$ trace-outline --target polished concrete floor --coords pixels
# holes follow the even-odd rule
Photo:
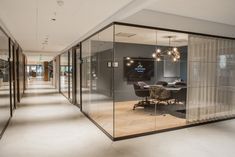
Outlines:
[[[81,113],[77,107],[69,104],[65,97],[57,93],[50,84],[43,83],[39,81],[35,81],[30,84],[25,96],[15,113],[3,137],[0,142],[0,157],[113,157],[117,156],[124,157],[171,157],[212,157],[219,157],[223,156],[228,157],[234,157],[235,151],[235,120],[232,120],[184,129],[140,137],[121,141],[113,142]]]

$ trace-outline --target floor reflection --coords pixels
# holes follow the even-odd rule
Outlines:
[[[115,130],[115,137],[125,136],[129,135],[142,133],[159,130],[177,127],[186,125],[185,104],[181,103],[172,104],[168,105],[164,104],[154,105],[144,108],[138,108],[133,111],[133,106],[139,101],[137,100],[117,102],[114,103],[112,97],[109,97],[103,94],[97,93],[90,93],[84,89],[83,96],[83,111],[85,112],[96,122],[105,130],[112,135],[114,126]],[[113,106],[115,106],[115,111],[113,107]]]

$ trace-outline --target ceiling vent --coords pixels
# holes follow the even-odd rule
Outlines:
[[[126,33],[120,32],[115,35],[118,37],[129,37],[127,38],[135,36],[137,34],[130,33]]]

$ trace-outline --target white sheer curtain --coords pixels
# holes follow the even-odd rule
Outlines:
[[[227,116],[232,116],[235,112],[235,41],[226,39],[206,37],[204,36],[189,35],[188,58],[188,77],[187,118],[187,122],[194,122],[212,120],[218,118],[224,118]]]

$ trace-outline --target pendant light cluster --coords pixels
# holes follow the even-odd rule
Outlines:
[[[152,55],[152,57],[156,59],[156,61],[160,61],[162,60],[164,56],[169,55],[167,56],[171,56],[172,60],[172,61],[176,62],[179,61],[180,57],[180,53],[177,48],[178,47],[173,47],[171,46],[171,42],[172,38],[176,37],[174,36],[167,36],[167,37],[169,40],[169,48],[165,51],[162,52],[160,48],[159,48],[157,44],[158,44],[157,41],[157,31],[156,34],[156,46],[155,51]]]
[[[126,64],[126,66],[130,66],[134,63],[134,59],[133,61],[130,57],[126,57],[126,61],[127,59],[128,61]]]

